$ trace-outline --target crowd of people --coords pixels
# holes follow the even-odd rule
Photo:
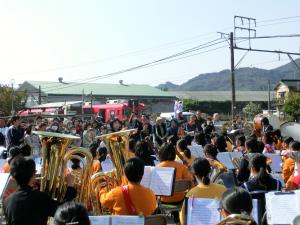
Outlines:
[[[233,141],[223,129],[219,114],[215,114],[211,117],[203,118],[199,110],[187,120],[180,111],[169,122],[159,116],[154,120],[147,115],[138,115],[133,113],[128,119],[121,121],[116,117],[106,122],[97,117],[91,121],[79,119],[75,117],[69,120],[57,118],[47,119],[40,116],[26,122],[18,116],[13,116],[8,122],[0,118],[0,157],[8,161],[2,167],[2,173],[10,173],[12,177],[18,184],[18,190],[6,190],[3,199],[3,211],[8,225],[39,225],[46,224],[49,216],[54,217],[54,223],[58,225],[74,224],[89,225],[89,209],[80,204],[72,201],[76,196],[75,179],[71,172],[67,177],[68,188],[63,202],[58,202],[52,199],[45,193],[38,191],[35,177],[36,173],[35,159],[42,156],[42,144],[40,138],[34,131],[45,131],[63,133],[79,136],[78,140],[74,141],[71,145],[85,147],[93,157],[92,174],[103,171],[101,165],[109,156],[110,150],[97,136],[123,130],[136,129],[129,137],[128,144],[128,157],[125,163],[121,185],[110,190],[101,188],[98,192],[101,205],[110,210],[111,215],[142,215],[146,216],[161,213],[157,203],[157,197],[152,190],[141,185],[145,166],[172,167],[176,169],[176,180],[190,180],[191,188],[185,192],[175,192],[171,197],[159,197],[160,203],[175,205],[182,204],[182,211],[172,211],[172,217],[175,221],[185,225],[185,197],[216,199],[220,200],[220,213],[224,219],[234,214],[241,214],[240,223],[229,224],[257,224],[251,216],[252,208],[252,193],[258,191],[266,192],[288,190],[295,190],[300,188],[300,175],[298,171],[300,164],[300,143],[291,137],[282,137],[279,130],[274,130],[267,117],[261,118],[261,129],[259,135],[254,131],[246,137],[242,131],[245,125],[241,117],[237,116],[232,123],[231,130],[240,130]],[[238,167],[232,172],[238,182],[232,188],[212,181],[212,176],[216,173],[228,172],[229,170],[217,157],[220,152],[240,152],[242,156],[238,161]],[[273,177],[270,165],[271,161],[265,154],[277,154],[282,156],[282,178],[283,182]],[[75,170],[81,166],[74,159],[71,170]],[[202,158],[194,152],[203,153]]]

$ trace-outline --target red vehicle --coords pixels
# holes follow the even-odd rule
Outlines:
[[[129,118],[132,112],[139,113],[139,112],[144,110],[144,104],[138,104],[135,106],[131,107],[126,103],[119,103],[115,104],[104,104],[88,106],[83,106],[84,115],[85,114],[97,114],[102,117],[104,122],[106,122],[114,118],[118,118],[122,121],[125,117]]]

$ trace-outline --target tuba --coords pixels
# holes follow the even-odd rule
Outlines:
[[[69,148],[70,144],[75,140],[80,138],[79,137],[71,135],[50,132],[36,131],[35,133],[39,136],[42,142],[42,164],[40,182],[40,191],[46,192],[50,197],[59,201],[63,200],[67,187],[65,180],[65,175],[67,174],[68,166],[68,162],[73,159],[79,160],[83,166],[80,171],[80,172],[73,174],[75,178],[75,187],[77,191],[77,195],[76,200],[82,203],[87,207],[89,198],[88,193],[88,188],[90,184],[90,179],[92,164],[93,159],[91,153],[86,149],[77,147]]]
[[[108,191],[122,184],[122,179],[124,167],[125,163],[130,157],[128,149],[128,143],[130,134],[136,132],[136,129],[130,129],[103,135],[96,137],[103,141],[106,146],[112,162],[114,166],[114,170],[106,172],[101,172],[94,174],[91,178],[92,198],[92,202],[93,212],[97,215],[102,214],[106,214],[107,210],[100,206],[100,200],[98,192],[99,189],[104,188]]]

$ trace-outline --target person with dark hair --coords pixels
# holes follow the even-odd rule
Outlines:
[[[106,208],[110,209],[112,215],[141,215],[148,216],[153,214],[156,208],[156,199],[155,195],[151,189],[147,188],[140,184],[144,174],[144,165],[143,161],[137,158],[131,158],[125,163],[124,172],[126,177],[128,181],[128,185],[120,186],[115,188],[108,192],[103,188],[99,190],[101,204]]]
[[[155,157],[152,156],[151,153],[152,152],[148,143],[146,142],[148,141],[141,140],[143,141],[138,141],[135,146],[135,156],[143,161],[145,166],[155,166],[154,162],[155,158]]]
[[[168,143],[166,143],[161,146],[161,148],[159,152],[159,157],[160,163],[156,166],[159,167],[172,167],[176,169],[176,180],[180,180],[185,179],[192,181],[193,181],[193,179],[192,175],[186,166],[181,163],[175,161],[176,156],[176,152],[175,148],[172,144]],[[161,201],[165,203],[178,204],[183,201],[185,194],[184,192],[180,193],[176,192],[172,197],[161,197]],[[178,219],[178,214],[177,216],[177,221]]]
[[[10,119],[10,123],[11,125],[8,129],[6,133],[6,145],[8,150],[8,152],[10,148],[14,146],[19,146],[23,141],[24,134],[24,130],[22,129],[21,128],[21,124],[20,117],[18,116],[14,116]]]
[[[5,146],[5,137],[0,131],[0,159],[6,159],[8,155],[7,148]]]
[[[106,147],[102,147],[100,145],[97,149],[97,151],[99,155],[99,159],[100,163],[106,160],[107,155],[108,153],[107,152],[107,148]]]
[[[227,143],[225,138],[222,134],[221,136],[217,137],[215,145],[219,153],[220,152],[227,152]]]
[[[273,133],[271,132],[266,132],[263,134],[262,141],[264,144],[264,148],[263,153],[275,153],[275,150],[273,142],[274,141],[273,137]]]
[[[180,154],[181,158],[177,155],[176,158],[176,160],[181,160],[179,159],[183,158],[185,162],[186,162],[188,166],[191,166],[192,162],[194,161],[196,157],[192,155],[190,149],[188,147],[186,140],[182,138],[183,139],[178,140],[176,145],[177,151]]]
[[[162,145],[162,144],[166,142],[167,137],[169,136],[167,126],[164,118],[160,117],[159,117],[157,118],[156,119],[156,123],[153,128],[154,132],[154,143],[157,148]]]
[[[261,119],[262,133],[272,132],[273,131],[273,127],[271,124],[270,126],[269,119],[266,117],[264,117]]]
[[[99,152],[97,150],[99,146],[97,142],[94,142],[89,145],[89,150],[93,158],[92,169],[92,175],[96,173],[101,171],[102,170],[101,163],[99,159]]]
[[[79,203],[73,202],[66,202],[57,208],[57,209],[54,216],[54,225],[69,225],[73,224],[80,225],[91,225],[91,223],[89,219],[88,211],[87,210],[84,206]]]
[[[204,148],[204,153],[205,157],[210,163],[213,167],[217,168],[222,171],[226,171],[227,170],[226,166],[221,163],[217,158],[218,152],[217,148],[214,145],[210,144],[206,144]]]
[[[207,143],[206,144],[205,134],[202,132],[198,133],[196,133],[194,137],[194,143],[197,145],[199,145],[203,148]]]
[[[35,185],[35,163],[33,159],[26,157],[20,156],[16,156],[11,163],[11,168],[10,172],[11,176],[15,179],[19,186],[19,189],[14,193],[13,193],[6,198],[3,203],[3,211],[8,225],[47,225],[48,216],[53,216],[57,208],[59,203],[57,201],[53,200],[45,193],[34,190],[32,189]],[[65,197],[65,201],[70,201],[76,197],[76,191],[73,187],[74,183],[74,176],[69,175],[65,178],[68,185]]]
[[[237,188],[230,189],[224,192],[221,198],[220,203],[220,210],[221,214],[224,219],[222,224],[231,224],[240,225],[244,224],[251,225],[256,225],[256,223],[252,217],[251,218],[251,213],[253,208],[252,199],[249,193],[248,192],[241,188],[235,187]],[[237,217],[240,222],[241,223],[236,223]],[[234,221],[233,216],[235,216],[235,220]],[[225,222],[228,221],[228,223]]]
[[[211,167],[209,162],[207,159],[203,158],[198,158],[193,162],[191,167],[194,175],[197,179],[198,183],[198,185],[189,190],[187,194],[186,193],[186,197],[205,198],[216,199],[220,198],[222,194],[226,191],[226,187],[223,185],[211,182],[209,176],[211,171]],[[181,210],[180,217],[181,224],[184,224],[185,218],[185,204],[183,204],[183,206]]]
[[[288,158],[291,151],[290,152],[289,144],[293,141],[295,140],[291,137],[284,137],[282,143],[282,148],[281,155],[283,159],[283,161]]]
[[[135,157],[135,150],[136,140],[133,138],[129,138],[128,145],[128,151],[129,149],[128,153],[128,157],[131,158]]]
[[[167,142],[167,143],[171,144],[175,147],[177,143],[177,142],[179,139],[180,138],[176,135],[178,134],[174,135],[172,135],[168,137]]]
[[[31,155],[35,158],[37,158],[41,156],[41,147],[42,147],[40,139],[38,135],[32,132],[34,130],[34,126],[33,125],[29,125],[26,130],[25,132],[24,143],[29,145],[31,149]]]
[[[250,176],[249,159],[250,158],[249,154],[259,153],[258,152],[258,143],[256,139],[254,138],[250,138],[246,140],[245,145],[245,151],[240,162],[239,167],[237,174],[237,179],[241,184],[247,181],[249,181],[248,180]]]
[[[288,158],[285,160],[284,161],[282,169],[282,177],[285,183],[287,182],[289,178],[293,175],[295,168],[295,157],[294,155],[299,152],[300,152],[300,142],[296,141],[292,141],[291,143],[290,141],[289,147],[290,151],[288,155]]]
[[[176,135],[177,137],[178,131],[178,123],[176,119],[171,119],[170,124],[170,125],[167,130],[168,134],[168,136]]]
[[[117,118],[116,118],[114,119],[110,122],[111,133],[112,132],[117,132],[121,130],[122,126],[122,122]]]
[[[258,191],[281,191],[282,186],[280,181],[277,180],[272,177],[267,171],[267,159],[264,155],[260,154],[256,154],[258,155],[253,156],[250,161],[251,178],[241,186],[249,192]]]
[[[9,173],[10,171],[10,165],[13,159],[17,156],[21,154],[20,147],[14,146],[16,147],[12,147],[9,151],[9,155],[10,157],[8,159],[7,163],[4,164],[1,171],[3,173]]]
[[[236,148],[233,150],[235,151],[244,153],[245,149],[245,145],[246,137],[243,135],[238,135],[236,138]]]
[[[273,131],[273,139],[275,150],[277,150],[281,151],[282,149],[282,144],[283,140],[280,129],[277,129]]]

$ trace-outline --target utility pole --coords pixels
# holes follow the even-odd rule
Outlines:
[[[41,102],[41,87],[39,84],[38,97],[38,103],[40,106]]]
[[[93,93],[91,90],[90,99],[90,104],[91,116],[91,120],[93,120]]]
[[[271,101],[270,88],[270,80],[268,80],[268,113],[270,113],[270,109],[271,107],[270,103]]]
[[[235,91],[235,76],[234,69],[235,71],[234,56],[234,47],[233,32],[231,32],[230,35],[230,46],[231,64],[231,87],[232,97],[231,108],[231,112],[232,120],[234,119],[235,113],[236,98]]]
[[[82,121],[83,119],[84,109],[83,108],[85,99],[84,96],[84,89],[82,89],[82,102],[81,107]]]
[[[11,115],[13,116],[15,114],[14,105],[14,86],[15,80],[13,79],[11,79],[11,90],[12,88],[11,95]]]

